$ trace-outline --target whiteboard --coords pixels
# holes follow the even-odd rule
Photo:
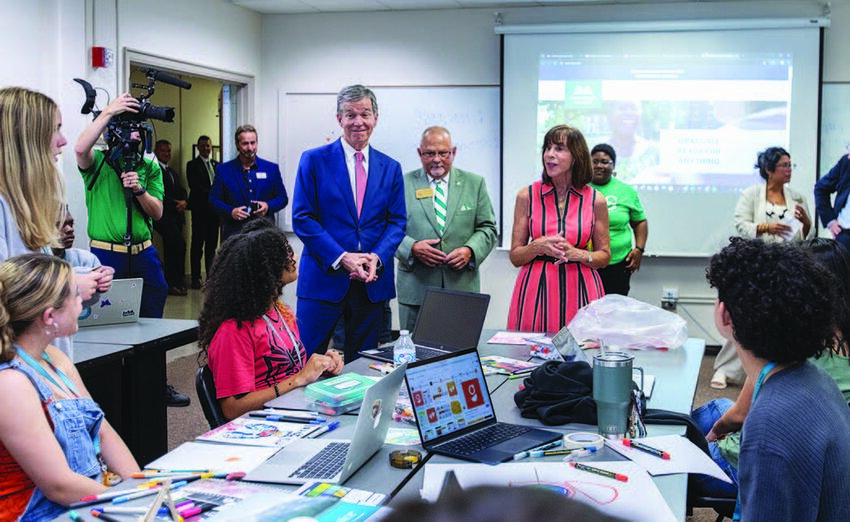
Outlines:
[[[822,109],[820,155],[820,177],[826,175],[839,159],[850,151],[850,83],[824,83],[822,87]]]
[[[458,150],[453,166],[484,176],[498,221],[501,198],[500,160],[500,89],[496,86],[447,86],[443,87],[373,87],[379,107],[378,123],[370,139],[370,145],[400,162],[404,173],[419,168],[421,164],[417,153],[422,131],[429,126],[438,125],[446,127],[452,133],[452,139]],[[336,93],[290,93],[279,91],[280,114],[279,131],[283,154],[281,169],[288,194],[292,195],[299,161],[303,152],[338,139],[343,132],[336,119]],[[291,225],[291,205],[287,205],[283,217],[285,225]]]

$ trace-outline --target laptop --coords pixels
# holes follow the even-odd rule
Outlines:
[[[429,287],[423,300],[412,335],[412,339],[416,348],[416,361],[424,360],[467,348],[477,348],[489,305],[490,295]],[[359,351],[361,355],[374,359],[387,362],[393,362],[393,348],[391,344],[374,349]]]
[[[100,295],[97,301],[89,307],[84,307],[77,321],[80,327],[96,326],[134,322],[138,321],[143,287],[143,278],[133,278],[131,279],[114,279],[110,290]]]
[[[264,463],[247,474],[243,480],[259,482],[291,484],[301,484],[317,481],[333,483],[343,483],[382,448],[405,372],[406,365],[402,365],[366,390],[357,420],[353,437],[350,441],[327,439],[299,439],[286,446]]]
[[[407,386],[423,447],[432,452],[465,460],[490,464],[497,464],[512,459],[516,454],[562,438],[563,434],[527,426],[502,423],[497,421],[492,401],[488,391],[477,350],[472,348],[409,364],[406,376]]]

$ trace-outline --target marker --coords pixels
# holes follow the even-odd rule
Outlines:
[[[309,438],[316,438],[330,431],[334,430],[339,426],[340,422],[339,421],[335,421],[325,425],[314,431],[309,435]]]
[[[210,474],[214,472],[210,470],[203,470],[205,471],[181,472],[176,472],[172,471],[166,472],[155,472],[145,471],[132,473],[131,477],[139,479],[150,478],[171,478],[183,476],[190,476]]]
[[[273,422],[287,422],[307,424],[318,424],[325,423],[327,419],[320,418],[316,418],[310,419],[303,417],[295,417],[279,415],[269,415],[265,417],[265,420]]]
[[[578,458],[590,456],[597,451],[596,448],[588,448],[575,450],[563,459],[566,462],[577,460]]]
[[[574,462],[570,462],[571,466],[576,469],[592,473],[602,476],[618,480],[618,481],[627,482],[629,478],[625,475],[621,474],[612,472],[580,463]]]
[[[625,446],[633,448],[655,456],[667,460],[669,460],[671,457],[669,453],[647,445],[631,440],[625,437],[622,441]]]
[[[522,379],[523,378],[528,377],[528,373],[524,373],[520,374],[512,374],[508,376],[508,380]]]
[[[386,374],[391,373],[392,369],[382,364],[370,364],[368,368],[381,372],[382,374]]]
[[[530,457],[534,458],[538,458],[552,456],[568,455],[572,454],[576,452],[593,450],[589,452],[596,452],[595,448],[577,448],[573,449],[547,450],[546,451],[542,450],[530,451]]]
[[[197,505],[189,509],[179,512],[180,516],[185,518],[189,518],[197,515],[202,513],[210,511],[216,507],[216,504],[208,503],[201,506]]]
[[[72,510],[68,512],[68,514],[69,518],[74,522],[76,522],[82,520],[82,518],[76,511]]]
[[[535,458],[535,453],[540,452],[561,446],[563,442],[563,438],[562,438],[551,443],[547,444],[525,451],[518,453],[513,456],[513,460],[521,460],[530,456]]]
[[[294,417],[313,418],[318,418],[319,414],[317,412],[313,412],[293,410],[263,410],[261,411],[253,411],[249,413],[249,417],[261,418],[278,415]]]
[[[103,520],[106,522],[122,522],[116,518],[96,510],[92,510],[91,515],[96,518]]]
[[[161,486],[156,486],[149,489],[117,497],[112,500],[112,504],[118,504],[139,498],[159,493],[162,488]],[[171,484],[171,489],[176,489],[186,484],[186,481],[179,481]]]
[[[108,506],[93,508],[92,511],[96,511],[100,513],[115,514],[146,514],[149,508],[143,506],[135,507],[113,506]]]

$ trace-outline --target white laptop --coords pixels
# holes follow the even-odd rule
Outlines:
[[[329,439],[299,439],[282,449],[267,461],[247,474],[244,480],[260,482],[294,484],[301,484],[317,481],[333,483],[343,483],[374,455],[383,446],[406,369],[406,364],[399,367],[366,390],[357,420],[352,441]]]
[[[88,307],[84,307],[78,320],[79,327],[95,326],[135,322],[138,321],[143,287],[143,278],[133,278],[131,279],[114,279],[109,291],[100,295],[98,301]]]

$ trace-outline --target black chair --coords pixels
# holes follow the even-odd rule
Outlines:
[[[196,390],[203,412],[211,428],[216,428],[227,423],[227,422],[217,398],[216,389],[212,373],[208,366],[205,365],[197,370],[195,384]]]
[[[736,499],[732,498],[701,496],[696,493],[697,488],[689,476],[687,491],[686,508],[686,516],[693,516],[693,508],[709,508],[714,510],[718,516],[715,522],[721,522],[726,518],[732,520],[736,503]]]

